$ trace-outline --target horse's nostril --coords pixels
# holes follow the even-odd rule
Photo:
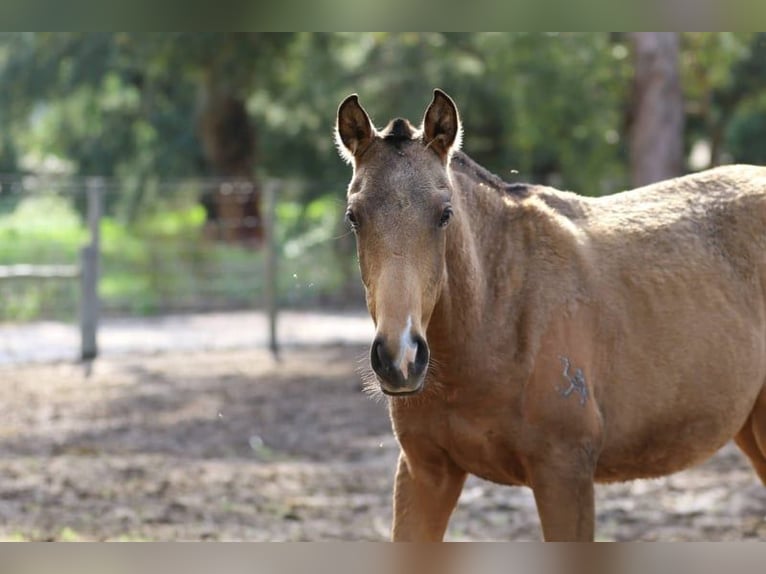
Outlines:
[[[376,348],[376,354],[381,364],[385,363],[386,361],[386,353],[384,348],[382,344],[378,344]]]
[[[382,369],[385,364],[386,360],[386,353],[383,345],[381,340],[375,339],[372,344],[371,352],[370,357],[371,365],[374,371],[378,372]]]
[[[414,338],[417,348],[414,364],[415,370],[416,373],[421,374],[427,367],[429,359],[429,350],[426,341],[421,336],[417,335]]]

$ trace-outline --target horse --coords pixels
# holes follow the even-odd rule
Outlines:
[[[392,539],[396,541],[441,541],[468,473],[499,484],[531,487],[545,541],[592,541],[594,537],[594,484],[664,476],[703,461],[733,438],[766,485],[766,168],[742,165],[725,166],[602,197],[588,197],[540,185],[508,183],[460,151],[462,127],[455,101],[437,88],[419,127],[400,117],[378,130],[354,93],[341,102],[336,115],[335,138],[341,156],[354,168],[348,188],[346,219],[354,232],[366,303],[376,329],[369,356],[375,390],[387,400],[392,427],[400,449],[394,484]]]

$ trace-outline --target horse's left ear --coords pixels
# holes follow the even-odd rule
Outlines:
[[[460,147],[462,132],[458,111],[454,101],[444,92],[435,88],[433,100],[425,112],[423,123],[423,141],[425,145],[436,152],[446,164],[451,153]]]
[[[352,93],[340,104],[337,114],[335,137],[338,149],[342,157],[351,164],[374,138],[376,132],[368,115],[359,103],[357,95]]]

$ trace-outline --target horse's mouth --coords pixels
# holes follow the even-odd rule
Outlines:
[[[405,397],[410,397],[419,394],[423,391],[425,385],[423,379],[418,383],[417,387],[412,389],[404,388],[400,390],[392,390],[388,388],[382,384],[380,384],[380,388],[383,394],[390,397],[394,398]]]

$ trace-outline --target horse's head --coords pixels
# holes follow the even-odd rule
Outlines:
[[[426,111],[420,128],[413,127],[406,119],[392,120],[383,131],[377,131],[355,95],[348,96],[338,108],[336,138],[341,155],[353,165],[353,176],[348,189],[347,220],[355,232],[360,266],[368,307],[377,329],[370,355],[371,364],[383,392],[390,395],[404,395],[416,393],[422,389],[429,360],[426,331],[446,278],[445,255],[447,227],[453,214],[451,181],[447,170],[451,152],[459,147],[460,125],[456,106],[448,96],[436,89],[433,100]]]

